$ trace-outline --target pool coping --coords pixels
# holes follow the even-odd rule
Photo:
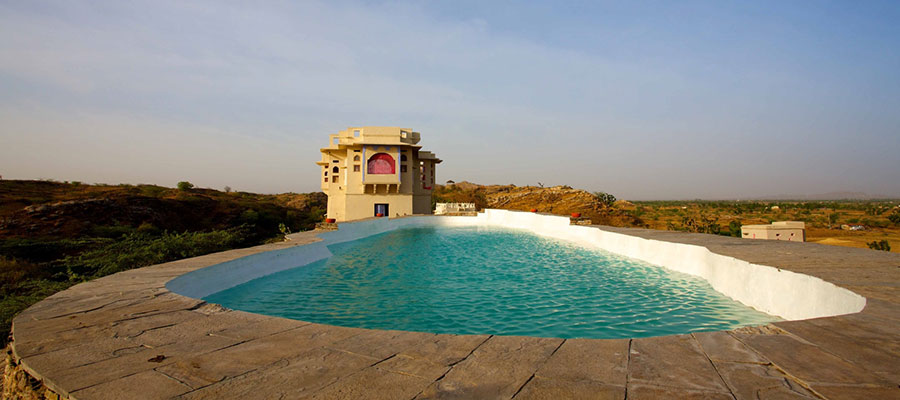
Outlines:
[[[866,307],[860,313],[798,321],[778,322],[761,327],[636,339],[563,339],[481,335],[448,335],[338,327],[235,311],[168,291],[165,283],[187,272],[258,253],[317,242],[319,230],[291,235],[289,241],[223,252],[123,272],[74,286],[34,305],[14,318],[11,349],[20,366],[63,398],[228,398],[241,396],[303,398],[623,398],[668,397],[753,398],[777,395],[816,398],[900,398],[900,254],[814,244],[742,239],[689,233],[594,226],[599,229],[643,238],[703,246],[714,253],[817,277],[867,297]]]

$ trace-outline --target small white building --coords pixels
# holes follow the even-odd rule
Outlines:
[[[756,239],[779,240],[801,242],[805,242],[805,223],[801,221],[778,221],[767,225],[744,225],[741,227],[742,237],[749,239]]]
[[[474,203],[436,203],[435,208],[434,214],[439,215],[455,214],[464,213],[473,213],[477,212],[476,207]]]

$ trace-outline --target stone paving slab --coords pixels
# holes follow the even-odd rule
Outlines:
[[[472,352],[472,354],[459,363],[454,365],[443,378],[434,382],[416,398],[422,399],[511,398],[528,382],[534,374],[560,346],[564,340],[560,339],[505,336],[493,336]]]
[[[314,231],[294,234],[291,241],[223,252],[124,272],[74,286],[32,306],[14,319],[12,349],[21,367],[64,398],[90,399],[157,398],[206,399],[239,398],[267,399],[450,398],[556,399],[563,398],[610,399],[638,398],[755,399],[900,399],[900,256],[890,253],[805,243],[789,243],[639,229],[601,227],[607,230],[640,237],[704,246],[716,253],[823,278],[867,297],[867,307],[860,313],[835,317],[783,322],[728,331],[627,340],[557,339],[480,335],[452,335],[336,327],[230,310],[169,292],[164,283],[182,274],[243,256],[319,241]]]
[[[675,335],[660,337],[633,339],[629,355],[628,372],[628,387],[635,385],[644,386],[665,387],[706,392],[720,392],[728,394],[728,388],[708,357],[703,351],[696,339],[691,335]]]
[[[572,381],[543,378],[539,376],[535,376],[514,398],[519,399],[547,400],[570,399],[599,399],[601,400],[624,399],[626,394],[624,386],[607,385],[602,383],[587,380],[583,381]]]
[[[626,385],[630,340],[625,339],[609,340],[567,339],[559,348],[535,373],[535,377],[539,377],[547,380],[576,382],[581,381],[589,381],[600,384],[621,387]],[[572,368],[575,364],[579,368]]]

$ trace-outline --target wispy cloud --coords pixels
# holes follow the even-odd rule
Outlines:
[[[439,173],[446,178],[498,183],[549,182],[611,191],[625,197],[743,196],[761,192],[779,193],[794,188],[811,191],[847,189],[900,194],[900,183],[886,183],[900,162],[889,149],[900,147],[896,129],[900,120],[889,111],[898,102],[897,80],[874,71],[871,79],[889,79],[880,90],[858,76],[842,81],[820,81],[823,71],[802,69],[814,56],[791,58],[746,33],[720,32],[721,21],[707,29],[725,37],[711,42],[679,25],[623,24],[615,15],[599,17],[595,28],[569,29],[571,39],[550,31],[553,24],[577,23],[560,14],[523,18],[521,30],[510,29],[491,14],[451,15],[426,3],[283,2],[262,5],[233,2],[31,2],[0,4],[0,141],[0,169],[4,176],[165,183],[188,179],[202,186],[230,185],[263,192],[317,190],[318,171],[313,164],[326,135],[351,125],[403,125],[423,131],[423,144],[446,159]],[[864,138],[860,154],[872,161],[870,168],[834,167],[834,158],[847,153],[844,143],[849,134]],[[768,165],[749,168],[736,161],[753,156],[778,158],[778,168]],[[731,47],[770,52],[746,56]],[[880,103],[858,104],[865,97],[880,96]]]

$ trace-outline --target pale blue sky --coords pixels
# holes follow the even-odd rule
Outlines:
[[[0,174],[5,178],[49,178],[90,182],[174,184],[187,179],[198,186],[263,192],[318,191],[318,149],[327,144],[327,135],[354,125],[406,126],[422,132],[422,144],[445,160],[438,168],[438,178],[500,184],[565,184],[631,199],[730,198],[851,191],[900,197],[900,6],[900,2],[729,2],[497,2],[297,2],[71,1],[0,1]]]

